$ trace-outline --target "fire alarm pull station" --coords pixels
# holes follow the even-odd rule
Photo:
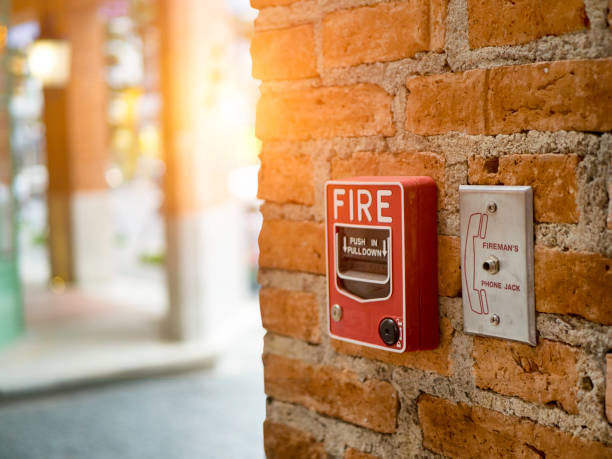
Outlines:
[[[462,294],[464,321],[464,330],[469,333],[491,336],[536,344],[534,290],[533,207],[532,189],[528,186],[471,186],[463,185],[459,187],[460,201],[461,260],[462,272]]]
[[[327,182],[325,191],[326,203],[326,242],[328,285],[328,316],[330,336],[337,339],[397,353],[437,348],[439,339],[438,320],[437,266],[436,184],[430,177],[361,177]]]

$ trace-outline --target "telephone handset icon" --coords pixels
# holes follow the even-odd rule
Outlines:
[[[479,289],[477,285],[476,272],[476,249],[477,239],[483,240],[486,236],[488,221],[488,215],[481,213],[475,213],[470,215],[465,241],[466,245],[464,248],[464,265],[465,293],[469,302],[471,310],[476,313],[486,315],[489,313],[489,306],[485,289]]]

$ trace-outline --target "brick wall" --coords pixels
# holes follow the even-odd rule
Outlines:
[[[263,142],[259,193],[265,222],[260,237],[261,313],[266,333],[264,350],[265,388],[268,396],[264,446],[268,457],[386,458],[442,455],[452,457],[612,457],[611,397],[612,357],[612,203],[612,38],[608,0],[410,0],[391,2],[368,0],[250,0],[259,9],[252,46],[254,76],[262,81],[256,132]],[[430,175],[438,184],[440,346],[436,350],[398,355],[331,340],[327,334],[323,212],[323,184],[327,179],[358,175]],[[470,336],[463,333],[459,252],[458,186],[462,184],[530,185],[534,188],[535,278],[538,342],[536,347],[496,339]]]

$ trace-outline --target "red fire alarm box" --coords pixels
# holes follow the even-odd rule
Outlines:
[[[437,276],[437,260],[436,189],[435,182],[429,177],[398,176],[394,177],[362,177],[328,181],[325,188],[326,208],[326,242],[328,289],[328,319],[330,336],[337,339],[397,353],[437,348],[439,340]]]

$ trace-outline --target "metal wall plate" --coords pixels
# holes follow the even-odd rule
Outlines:
[[[534,287],[533,208],[532,188],[528,186],[479,186],[463,185],[459,187],[460,201],[461,260],[464,332],[503,338],[536,344]]]

